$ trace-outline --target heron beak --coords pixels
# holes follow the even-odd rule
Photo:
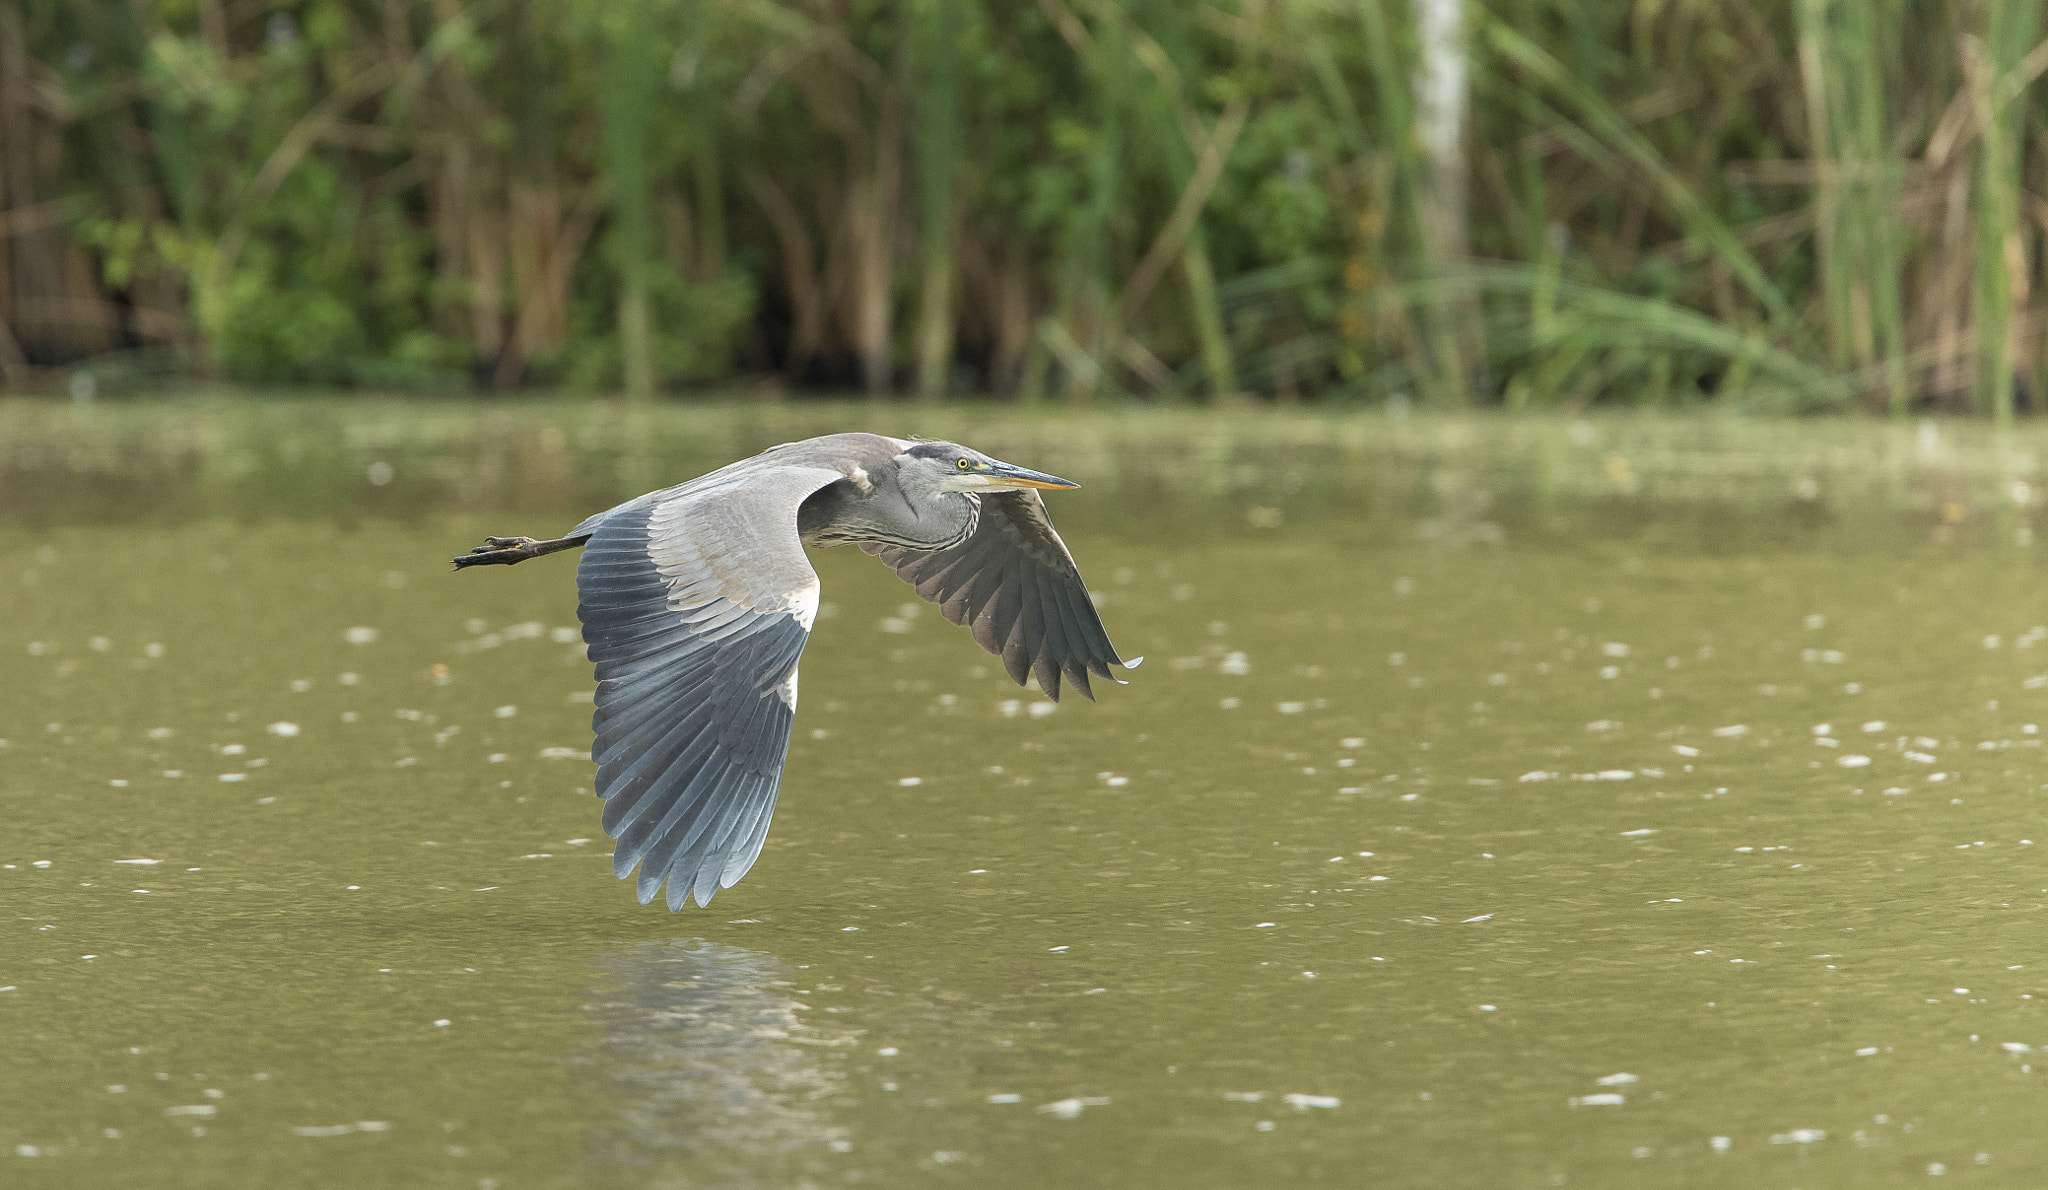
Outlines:
[[[1047,474],[1000,462],[996,462],[984,476],[990,488],[1005,489],[1034,488],[1052,490],[1076,489],[1079,484]]]

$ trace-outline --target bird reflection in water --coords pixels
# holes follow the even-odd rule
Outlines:
[[[737,1188],[798,1185],[841,1168],[851,1145],[848,1128],[832,1123],[833,1103],[847,1094],[846,1080],[828,1051],[854,1042],[856,1031],[813,1016],[791,993],[793,972],[772,954],[697,940],[641,944],[599,961],[601,985],[590,1006],[604,1031],[604,1044],[589,1064],[603,1095],[620,1104],[604,1123],[593,1129],[587,1159],[597,1166],[631,1171],[636,1185]]]

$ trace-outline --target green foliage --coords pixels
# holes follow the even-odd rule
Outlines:
[[[34,78],[0,105],[0,210],[58,212],[0,252],[0,372],[144,347],[174,346],[194,371],[250,381],[545,384],[651,393],[779,369],[794,383],[1065,395],[1410,397],[1529,405],[1718,400],[1773,407],[1937,405],[2009,415],[2018,392],[2048,392],[2040,220],[2047,179],[2036,8],[2022,0],[1741,0],[1721,5],[1489,0],[1446,11],[1439,0],[860,0],[530,0],[316,0],[102,5],[33,0],[0,27],[0,53],[17,37]],[[1470,79],[1461,142],[1434,150],[1423,80],[1451,61]],[[1418,12],[1462,12],[1462,40],[1433,48]]]

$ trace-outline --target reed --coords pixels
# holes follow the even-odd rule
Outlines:
[[[617,317],[624,392],[630,399],[651,399],[658,382],[650,303],[649,258],[654,245],[653,222],[652,127],[659,75],[653,0],[616,0],[601,17],[597,35],[602,44],[603,83],[599,90],[604,130],[604,163],[609,216],[608,237],[619,281]]]
[[[167,375],[421,388],[548,385],[649,396],[753,377],[771,384],[951,395],[965,387],[1071,400],[1270,396],[1575,407],[1593,403],[1973,411],[1998,421],[2041,406],[2048,365],[2039,280],[2048,170],[2041,87],[2048,37],[2033,0],[1735,0],[1715,5],[1613,5],[1584,0],[1033,0],[910,0],[854,5],[817,0],[338,0],[313,6],[29,3],[0,7],[0,384],[50,387],[80,368],[115,386]]]

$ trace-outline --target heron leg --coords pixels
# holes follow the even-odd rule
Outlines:
[[[580,546],[589,540],[588,534],[542,541],[527,537],[487,537],[485,545],[476,547],[467,555],[451,559],[457,569],[470,566],[492,564],[514,564],[536,557]]]

